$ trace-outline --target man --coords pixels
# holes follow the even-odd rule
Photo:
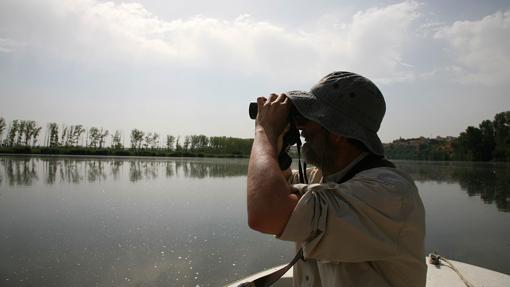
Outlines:
[[[258,231],[276,235],[279,239],[297,242],[297,247],[303,249],[304,260],[299,260],[294,269],[294,286],[425,286],[426,270],[424,247],[424,208],[413,180],[384,159],[384,150],[377,133],[385,112],[385,101],[380,91],[370,80],[351,72],[334,72],[324,78],[308,92],[295,91],[280,95],[272,94],[268,99],[258,98],[258,115],[256,121],[255,136],[249,163],[247,193],[249,226]],[[278,155],[282,145],[282,136],[288,127],[288,117],[292,104],[300,114],[293,119],[306,142],[303,147],[305,160],[317,168],[306,171],[311,184],[296,184],[296,175],[280,171],[278,163]]]

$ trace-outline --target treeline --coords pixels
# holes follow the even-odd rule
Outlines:
[[[129,135],[129,145],[125,147],[123,134],[118,130],[111,133],[107,129],[96,127],[85,128],[81,125],[64,125],[60,126],[56,123],[50,123],[46,126],[44,139],[40,145],[40,134],[43,129],[35,121],[23,120],[12,120],[8,126],[4,118],[0,117],[0,152],[7,153],[63,154],[100,155],[137,155],[160,156],[211,156],[246,157],[250,152],[253,140],[221,136],[188,135],[183,137],[171,135],[167,135],[163,138],[157,132],[147,132],[137,129],[132,129]]]
[[[470,126],[457,137],[418,138],[408,139],[399,139],[385,145],[386,156],[393,159],[430,160],[436,160],[477,161],[510,161],[510,111],[496,114],[493,120],[485,120],[480,123],[478,127]]]
[[[50,123],[46,126],[44,138],[40,144],[40,136],[43,128],[34,121],[24,120],[14,120],[7,124],[4,118],[0,117],[0,152],[5,153],[102,155],[180,156],[199,156],[245,157],[249,155],[253,139],[245,139],[229,137],[208,137],[204,135],[192,135],[182,136],[167,135],[163,137],[158,133],[132,129],[129,134],[128,144],[126,147],[123,134],[118,130],[111,133],[106,129],[95,127],[86,128],[82,125],[59,125],[55,123]],[[470,126],[457,137],[448,137],[399,139],[385,145],[386,156],[391,159],[459,161],[510,161],[510,111],[496,114],[493,120],[484,120],[476,127]]]

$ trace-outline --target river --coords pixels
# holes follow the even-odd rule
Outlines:
[[[233,280],[272,266],[287,263],[293,256],[293,245],[253,231],[247,227],[245,198],[247,159],[124,158],[0,156],[0,286],[221,286]],[[481,163],[395,161],[396,165],[414,176],[425,206],[427,226],[426,245],[427,252],[437,251],[446,257],[510,274],[510,166],[506,164]]]

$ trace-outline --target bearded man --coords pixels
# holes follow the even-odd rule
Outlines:
[[[377,134],[386,110],[384,98],[379,89],[367,78],[351,72],[335,72],[326,76],[308,92],[294,91],[279,95],[273,94],[268,98],[261,97],[257,99],[258,107],[254,140],[248,168],[247,200],[248,224],[254,230],[275,235],[280,239],[295,242],[303,258],[294,266],[294,286],[425,286],[426,270],[424,247],[425,223],[423,205],[412,178],[385,159],[383,146]],[[306,171],[309,182],[305,184],[298,184],[296,172],[279,170],[278,156],[282,146],[282,138],[288,127],[290,106],[295,106],[297,113],[292,119],[306,141],[303,147],[305,160],[316,167]]]

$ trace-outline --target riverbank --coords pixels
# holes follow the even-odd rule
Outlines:
[[[36,147],[16,146],[14,147],[0,147],[0,155],[37,155],[60,156],[100,156],[123,157],[173,157],[196,158],[249,158],[249,153],[219,153],[204,151],[179,151],[164,149],[124,149],[102,148],[78,147]],[[415,153],[403,153],[395,152],[395,149],[385,144],[385,155],[387,159],[394,160],[429,161],[436,162],[457,162],[458,160],[447,158],[439,158],[417,157]],[[289,155],[294,159],[298,158],[297,150],[294,145],[289,151]],[[505,161],[490,160],[492,161],[475,161],[478,162],[498,162],[505,163]],[[472,160],[464,160],[464,162],[476,162]]]
[[[52,147],[24,147],[21,146],[17,147],[0,147],[0,154],[14,154],[37,155],[73,155],[96,156],[125,156],[148,157],[201,157],[224,158],[248,158],[249,154],[231,153],[210,153],[203,151],[173,151],[165,149],[122,149],[100,148],[70,147],[60,147],[56,148]]]

